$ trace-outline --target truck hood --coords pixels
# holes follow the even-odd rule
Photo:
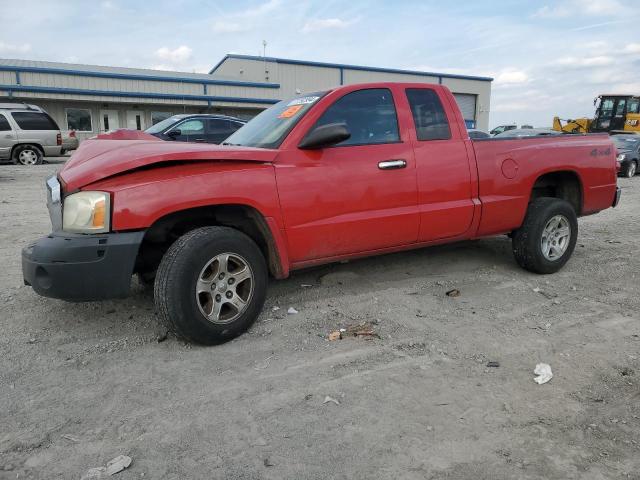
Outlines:
[[[123,134],[117,131],[112,134],[105,134],[83,141],[59,173],[67,191],[74,191],[92,183],[139,168],[171,162],[219,161],[228,162],[273,162],[278,151],[258,148],[226,146],[163,141],[151,135],[141,132]]]

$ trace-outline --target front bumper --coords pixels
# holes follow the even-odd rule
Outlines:
[[[43,296],[72,301],[90,301],[125,297],[129,294],[131,278],[139,248],[145,231],[89,235],[55,232],[22,249],[22,265],[24,284],[32,286],[35,292]]]

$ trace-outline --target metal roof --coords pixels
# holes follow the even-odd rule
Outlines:
[[[472,76],[411,70],[396,69],[346,64],[320,62],[292,59],[273,57],[266,57],[250,55],[228,54],[210,70],[208,74],[212,74],[228,59],[234,59],[271,62],[285,64],[332,68],[388,73],[448,78],[491,82],[494,79],[490,77]]]
[[[233,78],[213,77],[209,74],[181,72],[160,70],[133,68],[104,66],[28,60],[12,59],[0,59],[0,71],[11,71],[85,76],[90,77],[108,78],[189,83],[267,88],[279,88],[279,84],[264,82],[248,82]]]

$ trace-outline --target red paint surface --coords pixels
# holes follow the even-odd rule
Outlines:
[[[156,141],[146,138],[85,141],[60,173],[66,192],[80,189],[109,191],[112,195],[112,230],[117,231],[144,229],[168,213],[207,205],[238,204],[252,207],[264,216],[278,250],[284,276],[291,269],[343,259],[509,232],[521,225],[535,180],[545,173],[557,171],[576,172],[582,185],[583,215],[611,207],[616,187],[615,151],[607,135],[545,137],[471,142],[452,94],[442,85],[380,83],[340,87],[330,92],[318,101],[292,130],[278,150]],[[332,147],[319,150],[300,150],[296,146],[327,108],[345,94],[363,88],[389,88],[392,92],[397,110],[401,142],[381,145]],[[405,92],[406,88],[430,88],[436,91],[446,109],[452,132],[451,140],[417,141]],[[396,170],[379,170],[378,161],[404,159],[408,167]]]

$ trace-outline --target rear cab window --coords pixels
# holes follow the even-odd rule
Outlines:
[[[393,143],[400,142],[399,130],[395,106],[391,91],[385,88],[378,89],[367,89],[355,91],[345,95],[329,106],[316,123],[312,129],[325,125],[338,123],[345,124],[351,135],[348,139],[335,145],[336,147],[345,146]]]
[[[12,112],[10,113],[20,129],[25,130],[45,130],[49,131],[54,130],[59,130],[58,126],[52,118],[47,114],[43,112]]]
[[[416,131],[418,141],[441,140],[447,140],[451,138],[451,132],[449,122],[439,97],[434,90],[426,88],[411,88],[406,90],[406,94],[410,105]]]

